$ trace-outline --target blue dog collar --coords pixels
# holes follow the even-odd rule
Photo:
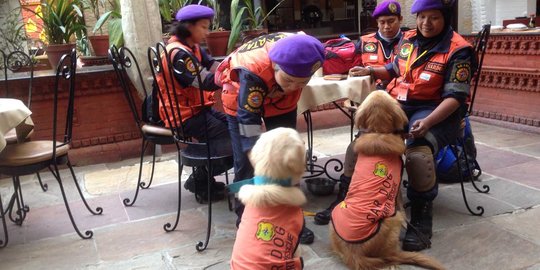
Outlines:
[[[288,187],[292,186],[292,181],[289,177],[289,179],[272,179],[267,177],[261,176],[255,176],[255,177],[230,184],[227,187],[229,193],[238,193],[240,189],[242,186],[251,184],[254,185],[279,185],[284,187]]]

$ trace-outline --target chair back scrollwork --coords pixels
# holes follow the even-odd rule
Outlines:
[[[12,72],[19,72],[24,70],[22,69],[28,69],[30,73],[27,100],[26,105],[29,109],[31,106],[32,91],[34,74],[34,69],[36,62],[31,56],[22,51],[14,51],[5,57],[5,66],[6,90],[6,94],[9,98],[9,91],[7,77],[7,72],[8,70]]]
[[[478,84],[481,76],[481,72],[484,58],[488,43],[489,35],[490,37],[490,32],[491,24],[487,24],[482,27],[482,30],[478,34],[475,39],[473,44],[474,54],[478,62],[478,65],[472,76],[474,76],[472,81],[473,85],[473,89],[471,98],[467,113],[468,112],[469,116],[472,112],[475,99],[477,92]]]

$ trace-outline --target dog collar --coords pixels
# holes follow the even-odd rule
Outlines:
[[[240,189],[242,186],[251,184],[252,185],[277,185],[285,187],[289,187],[292,186],[292,181],[290,178],[286,179],[274,179],[262,176],[255,176],[255,177],[230,184],[227,187],[229,193],[238,193]]]

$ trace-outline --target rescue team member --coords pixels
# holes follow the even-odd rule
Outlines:
[[[214,72],[219,64],[198,45],[204,40],[208,33],[214,13],[213,9],[200,5],[187,5],[179,10],[176,15],[177,22],[171,32],[172,36],[165,49],[173,54],[169,56],[174,64],[181,59],[185,61],[188,72],[174,73],[174,83],[180,108],[181,119],[186,135],[195,138],[200,141],[205,141],[220,138],[229,138],[229,136],[225,114],[211,109],[214,104],[214,91],[220,88],[214,82]],[[184,184],[185,188],[199,196],[204,200],[208,198],[207,192],[208,188],[207,171],[206,167],[197,167]],[[212,200],[224,199],[224,183],[218,182],[212,177]],[[158,76],[157,82],[163,97],[168,100],[164,77],[167,81],[170,77],[168,68],[164,68],[162,75]],[[159,108],[161,119],[166,119],[165,106],[170,107],[169,103],[165,100],[165,104],[159,102]],[[202,85],[199,85],[194,65],[200,65]],[[177,47],[183,48],[197,58],[198,62],[194,63],[183,50],[173,49]],[[213,176],[220,174],[230,168],[219,168],[213,167]],[[201,106],[200,89],[209,90],[204,92],[204,106]],[[167,67],[167,59],[162,57],[163,66]],[[208,138],[205,137],[205,127],[208,123]],[[168,80],[169,91],[174,91],[171,84]],[[168,121],[164,121],[168,127]],[[171,112],[169,107],[167,112]]]
[[[302,88],[306,86],[312,76],[321,65],[324,58],[324,49],[320,41],[315,38],[305,34],[273,33],[265,36],[258,37],[244,44],[224,60],[218,68],[216,79],[223,84],[222,102],[227,117],[233,150],[234,160],[235,182],[253,177],[253,169],[248,159],[248,154],[263,130],[263,120],[267,131],[279,127],[287,127],[295,129],[297,116],[296,109]],[[312,243],[314,238],[313,232],[304,226],[301,236],[300,242],[306,244]],[[237,215],[237,227],[240,223],[244,207],[240,200],[235,200],[235,211]]]
[[[382,68],[353,67],[349,73],[354,76],[372,75],[376,78],[387,79],[393,78],[387,87],[387,91],[400,102],[409,119],[408,130],[410,134],[407,144],[405,167],[407,171],[409,184],[406,191],[411,204],[411,220],[403,241],[403,249],[409,251],[418,251],[428,248],[429,239],[432,235],[432,202],[438,194],[438,186],[435,177],[434,157],[441,148],[455,141],[458,134],[467,96],[469,95],[471,75],[477,65],[471,45],[461,36],[452,30],[451,25],[453,0],[415,0],[411,8],[411,13],[416,14],[417,29],[404,34],[399,46],[399,52],[394,62]]]
[[[400,4],[396,1],[392,0],[387,0],[379,4],[375,9],[372,15],[377,20],[378,32],[362,36],[357,48],[357,52],[361,52],[362,62],[362,66],[380,67],[392,62],[397,52],[397,45],[402,36],[400,28],[402,20]],[[336,200],[332,202],[328,208],[317,213],[314,218],[316,224],[325,225],[329,223],[332,209],[338,204],[345,199],[353,173],[357,157],[353,150],[354,140],[347,148],[344,166],[344,171],[340,178],[339,189]],[[386,85],[389,81],[379,81],[377,85],[377,89],[385,89]],[[361,135],[357,133],[356,137]]]

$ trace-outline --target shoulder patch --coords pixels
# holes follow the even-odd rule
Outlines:
[[[372,42],[368,42],[364,44],[363,49],[364,52],[372,53],[377,51],[377,44]]]
[[[264,95],[264,91],[261,87],[257,86],[252,86],[248,88],[249,92],[247,98],[245,106],[244,104],[244,109],[245,109],[251,112],[259,112],[263,104]]]
[[[453,68],[452,73],[450,76],[450,82],[461,83],[466,83],[470,81],[471,73],[471,67],[469,62],[460,62],[462,63],[458,63],[454,64]]]
[[[191,58],[187,57],[187,59],[185,61],[186,68],[192,75],[196,75],[196,70],[195,65],[192,60]]]

